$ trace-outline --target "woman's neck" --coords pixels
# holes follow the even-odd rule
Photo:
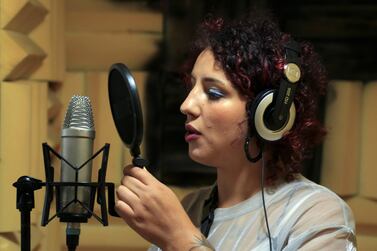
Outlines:
[[[239,203],[249,198],[260,190],[260,177],[262,165],[260,160],[259,162],[255,163],[246,162],[240,165],[241,164],[225,167],[217,168],[217,176],[218,196],[219,200],[217,205],[222,208],[230,207]]]

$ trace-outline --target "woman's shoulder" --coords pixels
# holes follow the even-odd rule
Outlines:
[[[281,188],[286,190],[284,194],[285,201],[279,209],[284,212],[276,223],[275,234],[288,237],[290,242],[289,246],[299,246],[305,243],[309,246],[318,247],[325,245],[337,245],[337,247],[344,247],[344,245],[355,245],[355,225],[352,212],[346,202],[330,189],[301,177],[297,180]]]
[[[341,207],[346,204],[342,198],[334,192],[330,190],[330,189],[326,187],[309,180],[303,176],[299,176],[296,180],[288,184],[285,192],[289,197],[294,199],[299,201],[305,201],[310,204],[316,204],[319,202],[324,202],[329,203],[333,206],[337,205]]]
[[[197,189],[184,197],[181,202],[183,206],[193,223],[197,226],[199,226],[202,215],[202,211],[203,207],[206,202],[210,197],[215,187],[215,185],[211,185],[213,186],[208,186]]]
[[[215,186],[216,185],[210,185],[212,186],[207,186],[196,189],[193,191],[189,193],[183,198],[181,202],[184,207],[185,208],[189,208],[200,202],[204,201],[208,199]]]
[[[334,192],[327,188],[319,184],[313,182],[309,180],[302,176],[300,176],[294,181],[286,184],[280,187],[276,192],[274,196],[282,198],[286,201],[286,206],[291,210],[296,210],[306,214],[311,213],[323,214],[326,212],[337,211],[339,216],[348,218],[352,218],[352,213],[349,207],[345,201],[339,196]]]

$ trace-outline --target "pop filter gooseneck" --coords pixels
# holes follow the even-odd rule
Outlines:
[[[133,158],[132,162],[134,166],[143,167],[147,166],[148,162],[144,159],[140,157],[140,146],[143,136],[143,117],[137,87],[135,81],[128,68],[124,64],[116,63],[111,66],[108,78],[108,89],[110,106],[114,122],[117,130],[124,144],[128,147]]]

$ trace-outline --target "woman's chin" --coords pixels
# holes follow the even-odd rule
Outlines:
[[[189,157],[194,161],[200,164],[208,166],[216,166],[216,160],[215,158],[210,156],[207,154],[197,151],[189,151]]]

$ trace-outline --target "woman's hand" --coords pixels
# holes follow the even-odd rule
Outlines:
[[[126,166],[124,170],[124,176],[121,181],[121,185],[117,189],[118,200],[115,208],[119,215],[124,219],[126,223],[148,241],[155,244],[164,250],[188,250],[192,247],[195,240],[201,237],[200,231],[195,227],[182,207],[180,202],[171,189],[160,182],[145,169],[131,166]]]

